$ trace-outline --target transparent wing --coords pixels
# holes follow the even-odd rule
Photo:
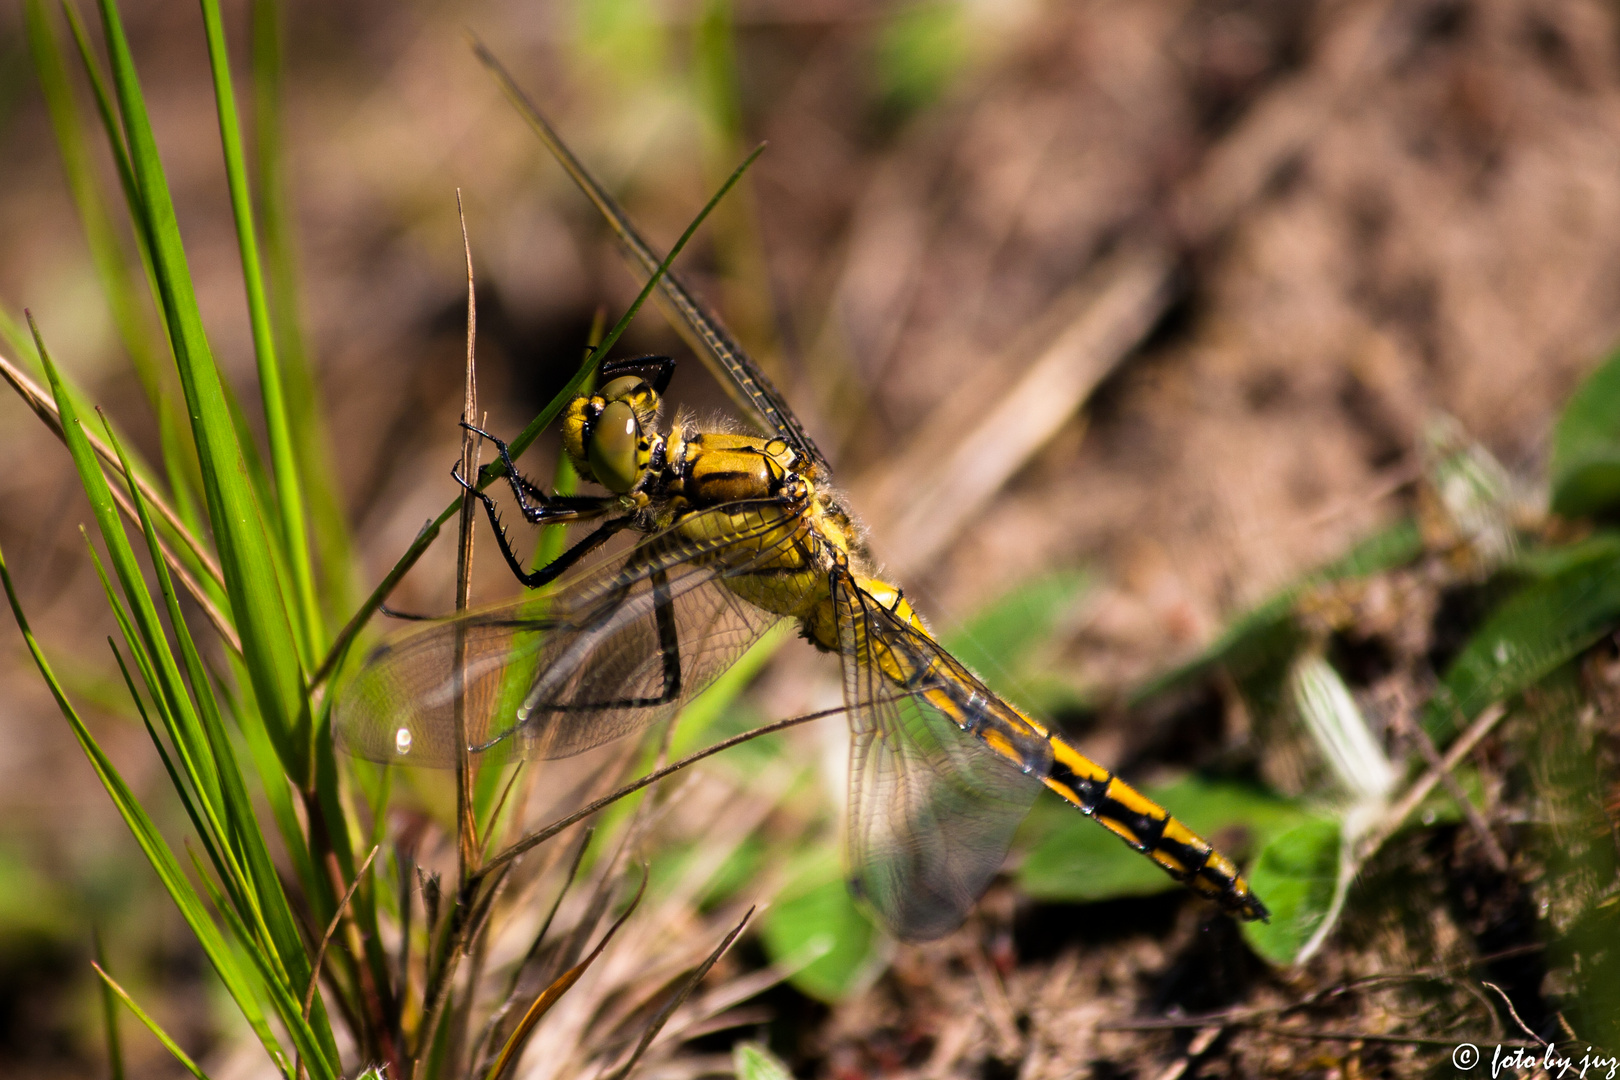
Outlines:
[[[845,696],[853,733],[846,847],[853,891],[870,903],[890,931],[904,940],[929,940],[958,927],[1000,867],[1014,833],[1037,794],[1050,763],[1050,746],[1042,735],[927,636],[893,614],[845,574],[832,582],[844,662]]]
[[[660,279],[660,290],[686,325],[679,328],[735,400],[750,413],[765,431],[779,436],[827,475],[831,475],[824,458],[778,390],[730,335],[717,316],[702,303],[672,271]],[[529,100],[494,56],[478,45],[479,57],[489,66],[544,144],[605,218],[634,262],[647,274],[655,272],[661,261],[618,203],[565,144],[558,132]]]
[[[577,754],[667,719],[725,670],[781,616],[741,598],[739,591],[768,599],[773,609],[792,610],[820,577],[812,572],[818,543],[803,519],[778,503],[723,506],[683,518],[684,532],[672,529],[650,537],[629,551],[566,578],[556,593],[415,628],[379,646],[339,690],[332,721],[341,745],[351,753],[377,761],[448,767],[456,761],[456,709],[463,710],[469,747],[492,758],[558,758]],[[808,572],[785,573],[795,565]]]

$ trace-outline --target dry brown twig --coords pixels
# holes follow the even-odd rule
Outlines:
[[[187,549],[217,586],[223,588],[223,576],[217,564],[201,543],[194,537],[160,493],[138,474],[126,475],[113,449],[82,424],[81,430],[94,451],[117,477],[134,486],[144,503],[153,509],[185,544]],[[158,545],[165,561],[176,578],[192,597],[228,648],[240,656],[241,646],[233,626],[173,550],[163,535],[158,534]],[[0,354],[0,374],[54,435],[65,442],[60,415],[52,398],[23,371],[4,356]],[[111,482],[108,487],[116,504],[129,521],[139,526],[139,512],[122,486]]]

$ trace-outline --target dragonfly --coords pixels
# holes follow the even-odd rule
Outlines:
[[[760,433],[708,431],[681,415],[660,431],[660,413],[675,362],[663,356],[603,362],[596,389],[570,402],[560,423],[562,447],[581,477],[604,489],[603,495],[551,494],[519,472],[504,442],[489,433],[523,517],[536,525],[591,524],[593,529],[545,566],[527,570],[514,550],[493,499],[460,475],[456,478],[483,503],[505,562],[525,587],[551,587],[507,605],[419,625],[373,649],[333,705],[333,729],[349,753],[381,762],[452,768],[464,751],[487,761],[564,759],[666,723],[776,625],[790,620],[812,647],[839,657],[851,742],[845,850],[850,889],[896,938],[934,939],[958,927],[1000,870],[1017,828],[1042,789],[1050,790],[1198,893],[1243,920],[1266,919],[1269,913],[1230,858],[1053,730],[1005,700],[944,648],[898,587],[879,577],[858,522],[834,486],[828,462],[776,388],[709,309],[674,275],[665,274],[659,287]],[[609,193],[520,92],[512,95],[548,148],[604,216],[631,258],[650,276],[662,261]],[[600,557],[609,540],[622,532],[636,537],[627,550]]]

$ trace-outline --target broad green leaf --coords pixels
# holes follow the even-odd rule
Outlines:
[[[760,1043],[740,1042],[733,1046],[733,1067],[737,1080],[793,1080],[792,1075],[785,1064]]]
[[[1552,510],[1568,517],[1589,516],[1609,510],[1620,500],[1620,351],[1611,356],[1586,378],[1568,402],[1554,429],[1552,460],[1549,466]]]
[[[1083,902],[1159,893],[1182,888],[1165,871],[1063,801],[1055,798],[1039,800],[1024,833],[1037,838],[1019,866],[1016,879],[1021,890],[1034,899],[1061,902]],[[1159,803],[1200,836],[1219,844],[1235,837],[1252,836],[1262,840],[1293,828],[1312,815],[1298,805],[1250,785],[1189,776],[1170,784],[1145,787],[1142,793]],[[1257,894],[1269,905],[1272,898],[1257,889]],[[1239,857],[1241,852],[1227,851],[1230,856]]]
[[[1582,545],[1581,558],[1552,576],[1529,583],[1500,606],[1470,638],[1445,672],[1442,682],[1424,712],[1423,723],[1430,736],[1443,745],[1461,726],[1493,702],[1517,694],[1579,654],[1620,623],[1620,539],[1609,536]]]
[[[835,856],[824,849],[807,857],[807,862],[762,916],[761,940],[772,962],[796,970],[789,981],[802,992],[823,1002],[835,1002],[866,984],[882,963],[880,933],[851,898]]]
[[[1276,965],[1290,964],[1321,926],[1332,905],[1341,857],[1341,831],[1336,820],[1320,818],[1306,822],[1272,839],[1261,850],[1247,879],[1255,895],[1262,897],[1272,913],[1269,923],[1245,923],[1245,937],[1258,954]]]

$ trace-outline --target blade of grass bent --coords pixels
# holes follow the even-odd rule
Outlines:
[[[102,982],[104,992],[113,995],[125,1005],[187,1071],[200,1080],[208,1080],[207,1076],[162,1027],[139,1006],[123,987],[118,984],[106,971],[99,957],[92,965]]]
[[[221,140],[243,274],[275,488],[275,507],[279,514],[282,548],[291,574],[299,619],[293,620],[301,635],[306,664],[324,646],[307,543],[305,506],[283,392],[281,370],[273,334],[247,180],[245,158],[218,0],[202,0],[202,10],[214,87]]]
[[[20,631],[36,665],[87,758],[137,842],[245,1018],[273,1057],[284,1060],[259,1004],[250,978],[236,963],[235,958],[165,840],[72,706],[32,633],[15,592],[4,557],[0,551],[0,578]]]
[[[764,149],[762,145],[747,157],[703,207],[642,288],[639,295],[573,377],[508,446],[514,460],[560,415],[568,403],[574,399],[633,319],[704,220]],[[437,517],[427,522],[404,554],[339,633],[310,681],[312,689],[329,679],[372,614],[438,535],[440,527],[461,509],[459,494]],[[482,489],[504,474],[504,467],[498,460],[480,470],[477,486]]]
[[[207,506],[246,663],[261,715],[289,772],[303,784],[310,781],[310,717],[286,601],[274,571],[268,536],[256,502],[222,382],[204,333],[173,206],[125,34],[114,0],[99,0],[102,20],[137,188],[152,244],[153,260],[201,464]]]

